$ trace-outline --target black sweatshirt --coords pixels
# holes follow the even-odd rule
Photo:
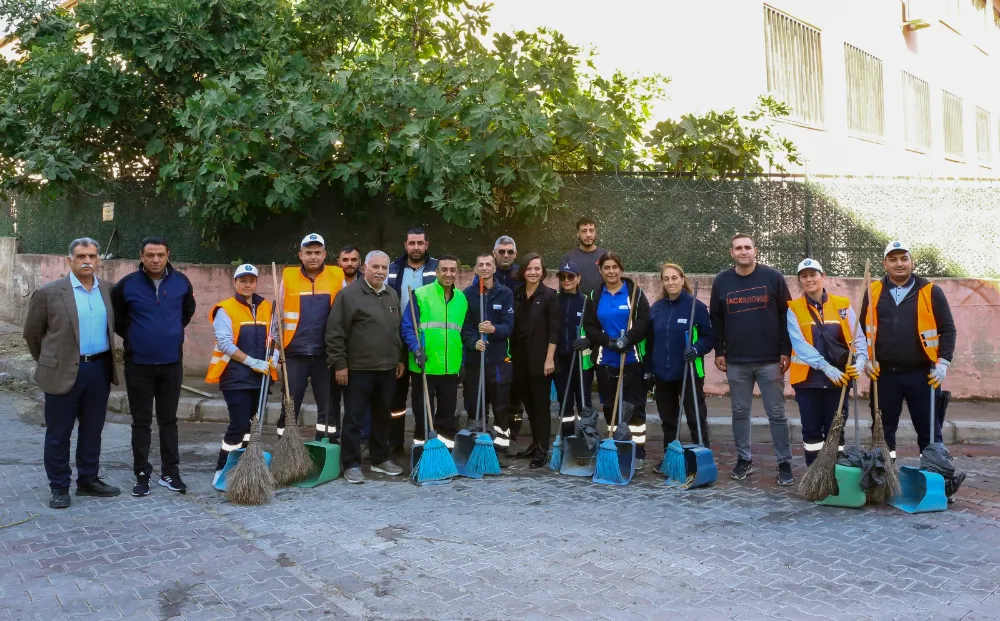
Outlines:
[[[716,340],[715,355],[725,357],[728,364],[763,364],[778,363],[781,355],[790,356],[791,346],[787,331],[787,305],[791,298],[784,276],[775,269],[758,264],[752,273],[746,276],[740,276],[733,267],[718,274],[713,281],[710,305],[710,313]]]
[[[917,328],[917,310],[919,291],[930,282],[920,277],[914,277],[914,284],[901,303],[897,306],[890,292],[895,286],[886,276],[882,281],[882,291],[877,302],[878,333],[876,339],[875,359],[884,367],[913,368],[927,369],[932,364],[922,346]],[[938,358],[953,361],[957,337],[957,331],[946,296],[940,287],[934,285],[931,292],[931,303],[939,337]],[[867,333],[868,315],[868,291],[864,296],[859,318]]]

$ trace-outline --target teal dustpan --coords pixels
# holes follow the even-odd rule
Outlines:
[[[899,476],[901,488],[901,494],[897,497],[890,500],[888,504],[908,513],[938,512],[947,510],[947,503],[944,478],[941,474],[918,468],[905,466],[899,469]],[[947,449],[939,442],[935,442],[936,433],[935,416],[936,394],[932,387],[930,405],[930,445],[923,451],[936,451],[947,455]]]
[[[854,467],[837,464],[834,469],[838,485],[838,494],[827,496],[824,500],[817,501],[817,505],[853,508],[863,507],[866,503],[866,494],[860,487],[862,472],[861,468]]]
[[[213,487],[220,491],[226,491],[226,483],[228,474],[235,468],[240,458],[245,452],[245,448],[240,448],[229,452],[225,465],[222,470],[213,483]],[[272,459],[271,454],[265,451],[264,455],[265,462],[269,468]]]
[[[315,466],[311,475],[300,481],[291,483],[292,486],[302,488],[311,488],[339,477],[342,471],[341,458],[341,445],[331,442],[329,438],[325,437],[318,441],[313,441],[304,443]]]

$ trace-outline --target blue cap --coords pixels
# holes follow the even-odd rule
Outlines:
[[[557,273],[568,273],[576,275],[580,275],[580,271],[576,262],[572,261],[568,261],[563,263]]]

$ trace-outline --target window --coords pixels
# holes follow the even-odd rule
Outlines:
[[[946,91],[942,91],[943,97],[944,143],[944,149],[946,156],[962,158],[964,153],[962,108],[963,104],[962,99]]]
[[[904,71],[903,76],[904,118],[905,142],[908,147],[924,150],[930,150],[932,142],[930,89],[928,83]]]
[[[820,34],[818,30],[773,9],[765,5],[765,35],[767,82],[767,89],[792,107],[792,118],[811,125],[821,126],[823,122],[823,88]]]
[[[872,136],[882,137],[884,133],[883,73],[881,60],[849,44],[845,44],[845,53],[847,88],[847,108],[849,130]]]
[[[990,113],[987,110],[977,107],[976,110],[976,141],[977,147],[978,163],[983,166],[989,166],[991,161]]]

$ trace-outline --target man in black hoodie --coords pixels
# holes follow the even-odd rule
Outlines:
[[[941,288],[918,276],[913,276],[913,263],[907,246],[899,241],[891,241],[885,249],[883,263],[887,276],[871,285],[870,295],[877,301],[873,307],[869,305],[869,291],[863,298],[860,319],[868,339],[869,359],[866,371],[870,378],[878,381],[878,393],[886,440],[892,458],[896,457],[896,434],[904,400],[918,436],[918,446],[921,451],[932,442],[941,442],[942,412],[938,410],[935,422],[934,438],[930,437],[930,395],[933,390],[937,403],[941,403],[941,387],[955,352],[957,332],[948,302]]]
[[[514,327],[513,292],[495,280],[495,259],[490,253],[482,253],[477,257],[476,272],[479,281],[463,290],[469,304],[461,332],[465,355],[465,378],[463,387],[465,406],[469,419],[468,428],[478,428],[476,419],[480,372],[481,352],[485,352],[485,383],[486,395],[485,404],[491,404],[494,412],[494,425],[491,431],[487,421],[486,430],[494,437],[494,444],[499,454],[505,454],[510,445],[510,392],[513,375],[508,343]],[[480,282],[483,290],[483,317],[480,316]]]
[[[791,343],[787,330],[787,306],[791,297],[784,276],[775,269],[757,263],[755,243],[749,234],[738,233],[731,238],[730,254],[736,266],[719,273],[713,281],[710,304],[710,312],[714,334],[717,338],[715,364],[718,369],[726,374],[729,385],[732,409],[734,438],[739,459],[730,476],[740,481],[753,471],[751,456],[751,415],[754,383],[759,387],[767,415],[778,466],[778,485],[792,485],[794,481],[791,468],[792,455],[783,393],[784,375],[790,364]]]

